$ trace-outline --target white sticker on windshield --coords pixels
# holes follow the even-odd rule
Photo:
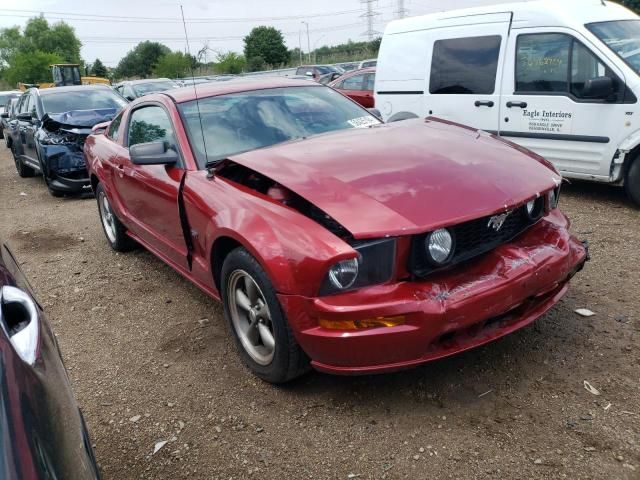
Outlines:
[[[380,123],[375,117],[371,116],[364,116],[356,118],[347,121],[349,124],[356,128],[364,128],[368,127],[372,125],[376,125]]]

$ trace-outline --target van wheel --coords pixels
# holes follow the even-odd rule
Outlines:
[[[640,206],[640,157],[637,157],[633,162],[629,168],[626,175],[625,182],[625,189],[628,196],[636,205],[636,206]]]
[[[410,119],[420,118],[417,115],[411,112],[398,112],[390,117],[387,123],[392,122],[400,121]]]

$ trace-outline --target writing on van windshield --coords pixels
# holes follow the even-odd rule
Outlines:
[[[571,133],[572,116],[572,112],[557,110],[530,110],[524,109],[522,113],[527,126],[528,130],[533,132],[550,133]]]

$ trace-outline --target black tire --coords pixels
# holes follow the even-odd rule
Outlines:
[[[221,278],[221,294],[226,319],[233,336],[238,352],[244,363],[256,376],[269,383],[282,383],[290,381],[304,374],[310,370],[310,364],[308,358],[296,341],[279,302],[274,288],[266,273],[257,261],[246,249],[239,247],[232,251],[225,259],[222,267]],[[270,324],[275,342],[273,356],[269,364],[265,365],[256,362],[248,352],[240,339],[231,316],[229,296],[230,279],[234,273],[239,271],[248,274],[259,288],[259,292],[266,302],[270,316]]]
[[[640,206],[640,157],[636,157],[633,161],[628,170],[626,174],[625,181],[625,189],[628,196],[635,204],[636,206]]]
[[[14,147],[12,145],[11,150],[16,168],[18,175],[22,178],[26,178],[35,176],[35,170],[28,166],[24,164],[24,162],[16,155]]]
[[[96,188],[95,192],[98,205],[99,218],[109,246],[114,250],[120,252],[126,252],[136,248],[136,242],[126,234],[126,228],[119,220],[111,208],[110,203],[102,185],[99,183]],[[113,228],[110,232],[107,229],[103,215],[105,215],[105,207],[103,202],[105,198],[110,211]]]
[[[44,173],[44,169],[43,171],[43,178],[49,192],[53,197],[59,198],[64,197],[65,193],[62,191],[57,190],[51,187],[50,182],[48,178]]]

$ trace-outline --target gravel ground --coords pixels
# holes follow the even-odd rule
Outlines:
[[[640,322],[639,296],[640,211],[631,207],[620,189],[584,183],[564,188],[561,205],[572,219],[574,232],[591,242],[592,261],[574,280],[567,296],[549,313],[532,326],[493,343],[458,356],[399,373],[365,377],[334,377],[314,372],[287,386],[275,387],[255,379],[240,364],[222,318],[221,307],[144,249],[124,255],[110,251],[103,236],[93,198],[51,198],[40,178],[20,179],[16,173],[8,149],[0,149],[0,237],[10,245],[42,301],[57,335],[80,406],[86,416],[104,479],[157,478],[253,478],[501,478],[640,479],[640,356],[638,350]],[[573,312],[583,306],[597,313],[588,319]],[[595,396],[583,387],[585,379],[602,393]],[[165,446],[153,455],[155,443],[166,440]]]

